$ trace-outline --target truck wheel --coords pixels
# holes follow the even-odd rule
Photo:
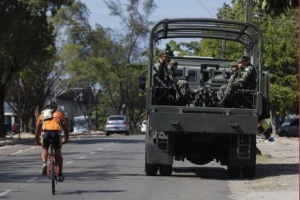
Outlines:
[[[125,135],[128,136],[129,136],[129,132],[125,132]]]
[[[245,178],[250,178],[254,177],[256,172],[256,168],[254,167],[242,167],[242,176]]]
[[[106,136],[110,136],[110,133],[108,132],[106,132]]]
[[[241,169],[240,167],[229,167],[228,165],[227,170],[228,176],[231,178],[239,178],[240,177]]]
[[[163,176],[170,176],[172,174],[173,170],[172,169],[172,165],[161,165],[159,169],[160,174]]]
[[[158,165],[156,164],[149,164],[145,163],[145,172],[147,176],[156,176],[156,175],[158,171]]]

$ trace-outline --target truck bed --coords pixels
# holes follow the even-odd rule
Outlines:
[[[171,132],[194,133],[223,134],[256,134],[258,116],[257,118],[257,111],[253,109],[220,108],[213,108],[173,106],[152,106],[150,115],[152,116],[149,125],[150,131],[167,131]]]

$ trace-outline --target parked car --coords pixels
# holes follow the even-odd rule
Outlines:
[[[106,122],[105,126],[105,130],[106,136],[108,136],[112,133],[125,133],[125,135],[129,135],[130,127],[130,126],[125,116],[121,115],[112,115],[110,116],[109,116]]]
[[[281,126],[285,126],[288,125],[296,119],[293,118],[288,118],[290,119],[286,119],[282,122]]]
[[[147,121],[146,120],[142,120],[144,121],[142,122],[140,127],[141,129],[141,133],[143,134],[147,133],[146,132]]]
[[[278,132],[277,130],[279,136],[284,137],[299,137],[299,118],[297,118],[290,120],[286,120],[278,130]]]

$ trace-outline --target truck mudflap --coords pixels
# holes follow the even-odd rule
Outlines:
[[[229,153],[228,166],[233,167],[255,167],[256,163],[256,150],[257,152],[256,145],[256,136],[254,135],[238,135],[232,137],[229,146]]]
[[[238,114],[234,115],[216,114],[210,114],[188,113],[180,113],[158,112],[153,112],[150,117],[149,126],[151,131],[161,131],[180,132],[185,133],[189,132],[200,133],[228,134],[256,134],[257,130],[257,126],[258,118],[256,115],[244,115]]]
[[[146,151],[146,163],[151,164],[157,164],[168,165],[172,165],[173,163],[173,157],[172,155],[168,155],[163,151],[158,148],[155,144],[150,142],[146,142],[146,147],[145,145]]]

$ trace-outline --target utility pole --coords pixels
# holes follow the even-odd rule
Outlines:
[[[224,40],[222,40],[222,48],[221,46],[222,50],[221,48],[222,52],[222,59],[225,59],[226,49],[226,41]],[[224,1],[223,8],[223,17],[221,18],[226,19],[226,4]]]
[[[251,24],[252,20],[252,5],[251,0],[246,0],[246,6],[245,11],[246,9],[245,16],[245,20],[246,22],[250,22]]]
[[[247,23],[251,23],[252,21],[252,4],[251,0],[246,0],[245,15],[245,22]],[[252,54],[252,52],[246,52],[247,55]],[[251,62],[253,63],[253,61],[251,58]]]
[[[21,85],[21,77],[18,77],[17,83],[18,87],[18,95],[17,93],[18,101],[18,109],[17,107],[18,111],[18,115],[17,113],[18,117],[18,122],[20,127],[19,128],[19,132],[18,130],[19,134],[19,138],[20,140],[21,128],[22,128],[21,123],[21,107],[20,103],[21,105],[21,101],[20,97],[21,99],[21,94],[19,93],[21,93],[20,89]]]

